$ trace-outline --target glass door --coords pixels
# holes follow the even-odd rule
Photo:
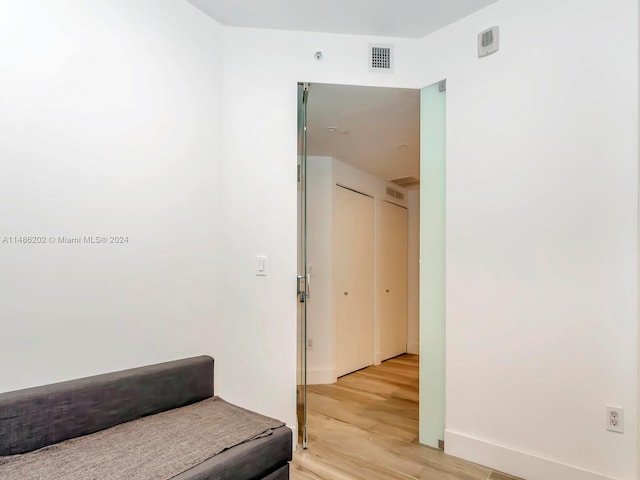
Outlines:
[[[420,443],[436,448],[441,448],[444,444],[445,416],[445,261],[446,139],[446,79],[421,90],[420,136],[421,151],[420,214],[420,358],[419,429]]]
[[[307,191],[306,178],[307,156],[307,102],[309,91],[309,83],[298,83],[298,156],[297,164],[298,186],[298,216],[297,297],[298,304],[297,325],[297,388],[298,446],[306,449],[308,445],[307,436],[307,310],[307,299],[309,295],[307,264]]]

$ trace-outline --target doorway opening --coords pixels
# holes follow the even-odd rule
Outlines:
[[[387,395],[409,414],[395,433],[410,441],[418,441],[418,357],[420,346],[419,319],[420,277],[419,255],[420,245],[420,90],[321,84],[302,84],[299,88],[299,238],[305,245],[299,249],[299,295],[298,378],[299,444],[307,448],[306,426],[309,415],[334,413],[341,401],[331,397],[337,386],[343,390],[352,388],[367,395]],[[391,430],[395,427],[377,419],[377,428]],[[344,412],[354,406],[344,399]],[[313,424],[309,432],[313,437]]]

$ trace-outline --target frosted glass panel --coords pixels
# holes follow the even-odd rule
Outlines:
[[[440,91],[439,84],[434,84],[421,90],[421,134],[420,235],[420,377],[419,430],[421,443],[437,448],[439,440],[444,440],[445,416],[445,212],[446,130],[446,91]]]

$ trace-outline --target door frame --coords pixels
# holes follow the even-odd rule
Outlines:
[[[419,308],[420,342],[420,359],[419,366],[421,375],[419,399],[420,409],[420,417],[423,418],[423,406],[427,403],[424,392],[427,388],[436,388],[442,399],[442,405],[429,414],[431,426],[428,432],[424,431],[423,422],[420,422],[419,435],[420,443],[437,448],[444,448],[445,412],[446,399],[445,380],[445,350],[446,338],[444,334],[446,327],[445,295],[446,289],[446,268],[445,261],[446,251],[441,252],[441,278],[440,283],[442,316],[439,320],[442,328],[442,334],[435,339],[442,362],[437,368],[440,374],[433,381],[433,385],[428,385],[429,380],[423,382],[422,372],[428,371],[430,366],[426,358],[428,354],[425,349],[424,333],[427,325],[427,314],[423,307],[423,287],[425,280],[423,241],[424,233],[428,231],[424,213],[429,193],[421,180],[420,191],[420,275],[420,304]],[[441,226],[436,233],[440,238],[443,247],[446,247],[446,192],[443,188],[446,183],[446,94],[445,96],[444,110],[440,126],[436,130],[435,134],[440,133],[444,157],[442,161],[441,177],[437,179],[443,187],[440,208],[442,216]],[[423,114],[424,104],[424,92],[428,89],[438,88],[439,93],[446,93],[446,79],[421,89],[421,112],[420,116],[421,128],[420,142],[421,146],[421,178],[425,178],[424,162],[428,161],[430,155],[422,147],[425,143],[425,133],[430,131],[430,126],[426,122]],[[297,85],[302,84],[312,85],[313,82],[297,82]],[[342,83],[326,82],[315,82],[339,85]]]

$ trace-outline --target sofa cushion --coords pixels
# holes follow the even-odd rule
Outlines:
[[[64,382],[0,394],[0,456],[23,453],[79,436],[88,434],[149,415],[202,400],[213,395],[213,359],[207,355]]]
[[[172,479],[173,480],[228,480],[281,479],[288,479],[288,462],[292,457],[292,432],[288,427],[284,426],[273,430],[272,435],[247,442],[220,453]],[[272,470],[279,466],[277,473]]]
[[[252,439],[271,435],[274,428],[282,427],[283,423],[230,404],[219,398],[215,397],[191,405],[135,420],[86,436],[72,439],[25,454],[0,458],[0,479],[36,480],[45,478],[49,480],[85,480],[91,478],[103,480],[142,480],[171,478],[197,465],[227,449]],[[267,455],[271,455],[271,448],[266,448]]]

